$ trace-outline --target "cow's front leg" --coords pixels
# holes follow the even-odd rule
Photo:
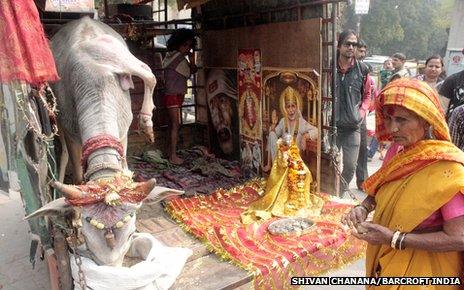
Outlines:
[[[153,101],[153,94],[154,88],[156,84],[156,80],[155,77],[145,76],[144,81],[144,97],[141,110],[139,116],[139,126],[142,131],[150,142],[153,143],[155,138],[153,128],[152,115],[153,117],[153,111],[155,108]]]
[[[81,165],[82,147],[79,143],[75,142],[65,134],[65,139],[68,150],[69,156],[70,157],[73,168],[73,174],[74,184],[81,184],[83,181],[83,169]]]

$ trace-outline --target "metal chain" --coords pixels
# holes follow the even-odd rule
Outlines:
[[[39,123],[33,121],[29,118],[29,114],[25,107],[26,105],[27,99],[30,99],[31,95],[22,95],[21,99],[20,94],[16,93],[16,98],[19,111],[22,113],[27,129],[33,131],[36,135],[47,147],[47,154],[52,158],[53,162],[56,162],[50,151],[49,142],[53,142],[53,139],[57,132],[56,124],[52,124],[52,131],[50,136],[43,134],[41,129],[36,128],[33,124],[39,125]],[[87,289],[87,287],[84,273],[82,269],[82,261],[81,256],[77,254],[77,247],[78,241],[77,230],[75,226],[69,235],[68,230],[65,230],[68,244],[73,251],[73,255],[78,269],[78,283],[83,290]],[[47,83],[43,89],[44,90],[36,90],[32,88],[31,89],[32,94],[35,90],[37,98],[47,110],[50,115],[56,113],[56,98]],[[53,173],[50,163],[47,160],[48,171],[52,175],[52,179],[57,180]]]
[[[79,281],[78,281],[81,288],[84,290],[87,288],[86,283],[85,277],[84,273],[82,269],[82,260],[80,256],[75,253],[73,255],[75,259],[76,264],[78,267],[78,277]],[[75,249],[72,250],[75,251]]]
[[[52,132],[50,136],[48,136],[43,133],[41,128],[37,128],[35,127],[40,125],[40,123],[37,119],[34,121],[30,119],[29,114],[31,114],[31,112],[26,110],[25,106],[27,106],[27,102],[29,98],[30,100],[30,95],[26,95],[16,92],[15,96],[19,110],[22,114],[23,119],[26,123],[26,128],[29,130],[34,132],[39,139],[40,140],[44,143],[48,141],[52,141],[54,137],[56,134],[56,132]],[[36,126],[33,125],[35,124]]]
[[[56,121],[57,107],[57,103],[56,98],[53,92],[48,83],[44,83],[39,89],[31,88],[32,95],[42,103],[43,107],[47,110],[49,117],[49,121],[51,128],[51,132],[49,138],[53,138],[58,133],[58,129]]]
[[[83,290],[87,289],[87,287],[84,273],[82,269],[82,261],[81,256],[77,254],[77,243],[78,239],[76,229],[75,227],[70,236],[69,234],[67,239],[69,245],[73,251],[73,256],[75,260],[76,264],[78,268],[78,282],[80,286]]]

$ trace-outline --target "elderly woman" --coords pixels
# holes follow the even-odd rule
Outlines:
[[[355,228],[353,235],[368,242],[366,262],[366,276],[412,277],[416,276],[439,277],[460,277],[463,272],[461,252],[464,248],[464,153],[452,144],[444,117],[436,92],[425,83],[417,80],[399,79],[387,85],[376,100],[376,134],[380,141],[392,141],[405,148],[389,160],[372,176],[363,185],[368,195],[366,199],[344,216],[343,222]],[[367,215],[374,210],[373,222],[366,222]]]

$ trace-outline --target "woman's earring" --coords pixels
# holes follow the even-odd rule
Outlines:
[[[435,139],[435,136],[433,134],[433,127],[431,126],[429,126],[426,133],[426,139],[430,139],[429,140]]]

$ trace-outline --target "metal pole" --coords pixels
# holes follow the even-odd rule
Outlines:
[[[166,21],[167,23],[168,19],[168,1],[166,0],[164,0],[164,21]],[[165,28],[168,28],[168,26],[166,23]]]
[[[337,134],[336,121],[336,106],[338,106],[338,94],[336,89],[337,77],[337,66],[338,62],[337,57],[336,29],[337,25],[336,18],[337,12],[338,4],[334,3],[332,5],[332,39],[333,37],[332,46],[332,81],[331,85],[332,99],[332,133],[330,137],[331,141],[331,146],[332,148],[336,147],[336,138]]]

